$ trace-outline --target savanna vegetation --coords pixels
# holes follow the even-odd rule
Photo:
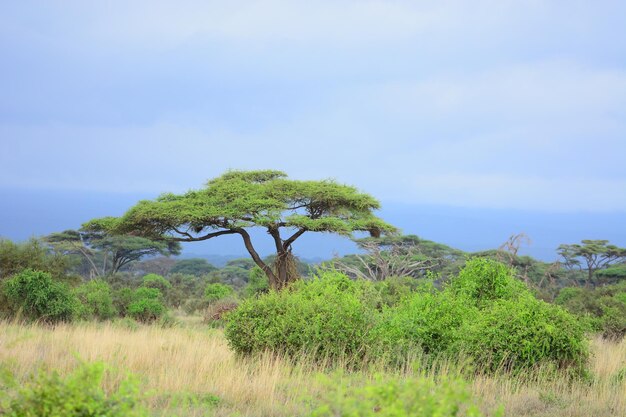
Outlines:
[[[560,260],[548,264],[518,253],[526,236],[514,235],[499,248],[471,254],[412,235],[403,235],[374,214],[379,202],[354,188],[329,181],[295,181],[276,171],[230,172],[209,182],[205,188],[182,195],[166,194],[153,201],[141,201],[120,218],[94,219],[81,227],[22,242],[0,241],[0,416],[549,416],[626,416],[626,250],[599,239],[565,244],[556,249]],[[355,239],[359,252],[310,266],[292,254],[298,237],[311,232],[338,233]],[[203,259],[180,259],[180,242],[207,240],[237,234],[250,257],[230,260],[219,267]],[[263,258],[257,251],[248,229],[264,228],[275,247],[275,253]]]

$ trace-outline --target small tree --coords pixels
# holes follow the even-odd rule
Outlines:
[[[610,265],[626,258],[626,248],[620,248],[614,245],[609,244],[608,240],[582,240],[582,244],[563,244],[559,246],[557,250],[559,254],[564,260],[564,264],[567,268],[572,269],[586,270],[587,274],[587,286],[593,283],[593,276],[596,270],[605,268]]]
[[[267,275],[272,288],[279,290],[298,278],[293,269],[292,244],[306,232],[327,232],[350,236],[357,231],[363,231],[375,236],[395,231],[394,227],[384,222],[372,213],[381,206],[377,200],[353,187],[339,184],[333,181],[303,181],[289,180],[284,172],[267,170],[263,171],[231,171],[208,182],[206,188],[181,195],[165,194],[152,201],[141,201],[120,218],[105,218],[91,221],[84,226],[91,230],[101,230],[120,235],[130,234],[167,242],[185,242],[202,241],[225,235],[239,235],[252,259]],[[274,268],[263,261],[255,248],[248,230],[253,227],[260,227],[265,229],[273,241],[276,253]]]
[[[350,255],[341,259],[334,259],[331,266],[352,276],[375,281],[381,281],[393,276],[397,277],[408,276],[416,278],[423,276],[426,271],[435,269],[459,257],[462,252],[442,244],[422,239],[414,235],[404,236],[386,236],[382,238],[367,238],[355,240],[360,249],[365,251],[366,255]]]
[[[89,229],[73,230],[68,230],[46,236],[45,241],[58,252],[64,254],[79,254],[90,264],[90,277],[113,275],[132,262],[148,256],[162,255],[167,256],[180,254],[180,243],[171,241],[158,241],[136,236],[111,235],[103,228],[93,223]]]

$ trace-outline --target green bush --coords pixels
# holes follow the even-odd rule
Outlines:
[[[317,358],[361,360],[380,358],[387,363],[399,365],[406,362],[412,352],[425,355],[427,360],[442,356],[453,357],[470,356],[481,369],[492,371],[500,367],[510,370],[517,370],[545,363],[582,370],[586,364],[588,352],[583,325],[574,317],[559,307],[537,300],[523,284],[505,266],[486,259],[468,261],[468,266],[441,291],[431,284],[418,286],[388,305],[384,302],[385,288],[367,281],[354,281],[339,273],[328,270],[310,281],[298,281],[282,292],[272,292],[247,300],[227,316],[226,335],[231,347],[238,353],[249,354],[271,350],[295,356],[305,351]]]
[[[101,362],[89,365],[84,365],[65,378],[60,377],[56,371],[50,374],[40,373],[33,377],[27,382],[19,384],[11,377],[6,377],[0,390],[0,415],[9,417],[147,417],[148,413],[138,400],[138,388],[136,382],[131,379],[126,379],[121,382],[118,389],[110,394],[105,393],[102,387],[102,381],[105,369]]]
[[[394,306],[411,296],[414,292],[416,292],[424,280],[419,280],[413,277],[408,276],[400,277],[392,276],[382,281],[377,282],[375,284],[381,293],[382,303],[387,306]]]
[[[444,379],[436,381],[432,378],[420,377],[402,379],[397,377],[378,377],[375,381],[365,385],[349,385],[343,381],[329,380],[330,393],[324,397],[310,415],[312,417],[333,417],[337,416],[356,417],[459,417],[478,417],[482,415],[472,400],[470,389],[464,381],[455,379]],[[494,413],[495,417],[503,415],[501,411]]]
[[[113,291],[112,296],[113,305],[115,309],[120,317],[125,317],[129,315],[128,309],[129,305],[133,302],[134,294],[133,289],[127,287],[123,287]]]
[[[26,319],[37,320],[52,323],[63,321],[71,321],[77,313],[79,306],[79,302],[66,284],[53,280],[49,273],[27,269],[6,280],[3,284],[2,289],[8,305],[9,310],[13,315],[22,314]]]
[[[296,281],[289,289],[278,292],[272,291],[255,299],[247,299],[234,311],[228,315],[225,333],[231,347],[238,353],[249,354],[270,350],[295,355],[306,352],[318,358],[335,358],[362,354],[367,335],[377,316],[374,304],[370,299],[375,293],[370,282],[356,282],[337,272],[325,272],[320,276],[308,281]]]
[[[117,312],[113,305],[113,300],[110,286],[105,282],[101,280],[92,280],[76,288],[75,293],[81,304],[79,310],[79,314],[80,318],[88,320],[92,319],[105,320],[113,318]]]
[[[442,292],[432,288],[425,288],[409,297],[403,299],[397,306],[385,309],[378,324],[372,332],[370,345],[377,346],[378,355],[387,355],[391,358],[401,359],[411,352],[418,350],[425,354],[435,356],[445,354],[456,342],[459,335],[459,330],[465,321],[472,321],[479,313],[477,308],[449,292]]]
[[[243,293],[245,297],[252,297],[260,295],[269,292],[269,281],[266,275],[260,267],[254,266],[249,272],[249,277],[247,286],[244,289]]]
[[[162,300],[162,294],[158,289],[152,288],[140,287],[133,292],[132,299],[127,310],[129,315],[140,322],[152,322],[160,318],[166,311],[165,307]]]
[[[204,298],[207,302],[211,303],[228,297],[234,294],[234,292],[231,286],[219,283],[211,283],[206,286],[204,293]]]
[[[581,320],[589,323],[592,330],[602,333],[604,337],[611,338],[620,339],[626,335],[626,281],[618,284],[605,286],[592,289],[591,288],[573,287],[563,288],[555,300],[555,303],[562,306],[572,313],[578,316]]]
[[[155,288],[159,290],[164,294],[167,291],[172,288],[171,283],[162,276],[154,273],[146,274],[142,279],[142,286],[149,288]]]
[[[470,320],[465,320],[453,350],[457,352],[461,351],[474,359],[479,367],[488,370],[502,369],[507,370],[528,368],[543,363],[551,363],[560,368],[584,369],[588,356],[588,344],[584,332],[584,326],[573,316],[561,308],[530,297],[523,297],[516,300],[495,300],[491,306],[484,309]]]
[[[0,238],[0,280],[16,274],[24,270],[29,269],[40,271],[47,272],[56,278],[64,278],[67,271],[70,266],[70,257],[59,254],[52,254],[43,242],[34,238],[22,243],[15,243],[9,240]]]
[[[480,257],[476,257],[468,260],[465,266],[456,277],[452,278],[446,290],[450,291],[459,297],[466,297],[479,307],[483,306],[495,300],[508,300],[515,299],[521,296],[532,296],[526,285],[515,277],[515,270],[503,264],[492,259]]]

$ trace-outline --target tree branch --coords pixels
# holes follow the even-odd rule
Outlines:
[[[254,248],[249,234],[244,228],[239,228],[230,230],[233,233],[237,233],[241,235],[245,246],[252,258],[255,262],[266,274],[270,280],[271,284],[273,280],[274,286],[277,282],[276,276],[272,270],[261,258]]]
[[[229,229],[215,232],[202,236],[198,237],[194,237],[185,232],[181,234],[186,235],[190,236],[186,238],[176,237],[170,237],[171,240],[179,242],[183,242],[202,241],[210,239],[219,236],[223,235],[241,233],[236,229]],[[176,231],[179,233],[181,232]]]
[[[283,242],[283,250],[287,250],[292,243],[304,233],[308,230],[305,228],[300,228],[300,229],[287,239]]]

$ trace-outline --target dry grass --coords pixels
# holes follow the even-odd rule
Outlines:
[[[251,416],[291,416],[304,414],[306,410],[304,399],[323,395],[324,387],[316,382],[318,370],[311,366],[294,366],[288,361],[270,354],[250,361],[235,357],[228,348],[221,331],[194,327],[164,329],[156,327],[143,327],[133,330],[110,324],[62,325],[53,329],[31,325],[0,323],[0,363],[7,365],[19,376],[24,376],[43,367],[65,373],[74,369],[80,361],[103,361],[117,369],[139,375],[149,395],[149,404],[155,415],[170,416],[236,415]],[[547,377],[548,372],[537,372],[525,378],[515,378],[506,376],[473,378],[471,387],[489,415],[502,403],[508,416],[579,416],[583,417],[626,416],[626,378],[618,380],[618,373],[626,368],[626,340],[618,344],[597,339],[592,342],[594,354],[591,365],[591,379],[585,383]],[[174,400],[179,393],[191,394],[200,398],[215,395],[222,401],[216,407],[205,403],[179,405]],[[113,372],[106,381],[113,386],[122,377],[123,372]]]

